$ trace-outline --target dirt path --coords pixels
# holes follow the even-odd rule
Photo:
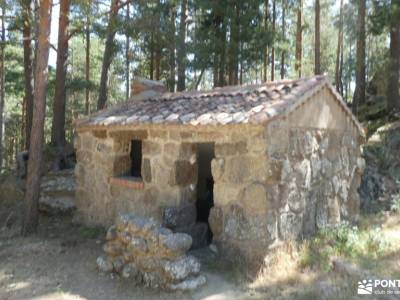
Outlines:
[[[207,285],[195,293],[169,293],[136,287],[128,281],[109,274],[101,274],[97,271],[95,262],[96,258],[102,251],[102,233],[71,225],[70,219],[42,218],[39,234],[28,238],[19,237],[17,230],[0,232],[0,300],[32,299],[51,300],[66,299],[142,299],[146,300],[155,299],[202,299],[213,300],[236,299],[264,299],[265,297],[240,287],[231,280],[213,272],[205,271],[208,281]]]

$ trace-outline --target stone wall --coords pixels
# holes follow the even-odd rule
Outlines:
[[[270,122],[258,138],[252,138],[245,142],[216,145],[216,158],[213,162],[213,174],[215,182],[215,205],[212,209],[209,221],[213,234],[213,241],[223,253],[236,260],[240,256],[249,267],[259,266],[269,247],[273,247],[283,240],[303,238],[315,233],[318,229],[333,225],[345,220],[352,221],[357,219],[359,211],[359,201],[358,189],[365,162],[361,156],[360,144],[361,140],[359,132],[352,120],[339,110],[343,109],[335,102],[326,100],[329,95],[329,91],[323,91],[314,96],[314,99],[285,118]],[[325,101],[325,105],[317,106]],[[308,120],[305,115],[310,116]]]
[[[218,158],[227,158],[226,166],[230,175],[219,179],[217,174],[213,174],[216,184],[214,188],[214,194],[215,202],[223,204],[231,200],[227,190],[233,193],[251,183],[249,179],[243,179],[249,176],[255,178],[259,175],[253,172],[257,167],[260,173],[264,172],[258,162],[266,159],[262,154],[261,144],[265,144],[265,140],[260,140],[263,127],[247,126],[240,126],[240,128],[215,130],[211,128],[200,131],[182,130],[178,128],[169,130],[144,128],[128,130],[107,130],[87,132],[80,132],[76,138],[75,145],[77,152],[77,165],[75,171],[77,179],[77,208],[76,221],[91,225],[110,226],[118,213],[133,212],[162,221],[167,208],[194,206],[196,201],[197,165],[197,150],[196,143],[215,143],[215,153]],[[130,168],[130,143],[134,138],[143,140],[142,157],[142,180],[140,184],[113,180],[113,178],[126,175]],[[252,144],[253,150],[241,158],[247,151],[247,144]],[[240,170],[246,165],[246,173]],[[193,222],[196,218],[196,214],[192,215]]]
[[[103,248],[106,255],[98,257],[97,262],[98,268],[104,272],[114,272],[119,274],[123,277],[132,280],[134,284],[144,285],[153,288],[164,288],[172,290],[192,290],[206,283],[206,278],[199,274],[200,270],[200,263],[195,257],[185,254],[192,244],[192,240],[189,235],[182,233],[174,233],[170,230],[161,226],[156,222],[152,218],[148,219],[130,214],[123,214],[118,217],[116,224],[111,226],[108,231],[106,237],[107,241]]]

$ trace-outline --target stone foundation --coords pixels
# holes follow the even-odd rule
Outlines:
[[[131,280],[136,284],[141,284],[153,288],[162,288],[172,290],[192,290],[206,283],[206,278],[200,274],[200,263],[194,256],[186,255],[186,251],[192,246],[192,239],[189,235],[182,233],[174,233],[170,230],[161,226],[152,219],[147,219],[137,216],[125,214],[118,217],[116,224],[110,227],[106,237],[107,241],[103,248],[107,256],[102,256],[97,259],[98,268],[102,271],[107,272],[115,272],[119,274],[123,277]]]

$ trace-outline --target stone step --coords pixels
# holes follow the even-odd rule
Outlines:
[[[56,176],[58,177],[44,177],[42,180],[41,187],[41,191],[44,192],[68,191],[73,192],[75,189],[75,179],[72,177]]]
[[[55,197],[41,196],[39,200],[39,210],[42,212],[52,215],[67,215],[72,214],[76,207],[75,204],[74,197],[66,196]]]
[[[59,171],[51,171],[46,174],[46,177],[52,178],[57,177],[74,177],[74,170],[73,168],[71,169],[67,169]]]

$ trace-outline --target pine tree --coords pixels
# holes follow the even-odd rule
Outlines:
[[[40,193],[40,184],[42,164],[44,133],[44,126],[46,102],[46,95],[48,79],[48,72],[49,42],[51,19],[52,0],[41,0],[39,10],[39,23],[37,57],[35,73],[34,106],[32,124],[31,137],[29,151],[28,170],[26,182],[26,190],[24,200],[24,208],[22,228],[22,235],[27,235],[36,231],[38,224],[38,204]]]
[[[356,69],[356,85],[354,94],[353,98],[352,109],[353,113],[357,115],[359,105],[365,101],[365,90],[366,86],[365,71],[365,26],[366,4],[365,0],[358,0],[358,8],[357,31],[357,37],[356,62],[357,60]]]
[[[64,147],[66,143],[65,134],[66,101],[66,80],[68,51],[69,29],[68,31],[69,23],[69,15],[70,5],[69,0],[60,0],[59,26],[58,35],[57,60],[56,65],[56,70],[55,93],[53,105],[53,115],[52,124],[51,141],[52,145],[56,147],[57,155],[53,166],[54,170],[58,170],[63,167],[61,166],[64,156]]]

